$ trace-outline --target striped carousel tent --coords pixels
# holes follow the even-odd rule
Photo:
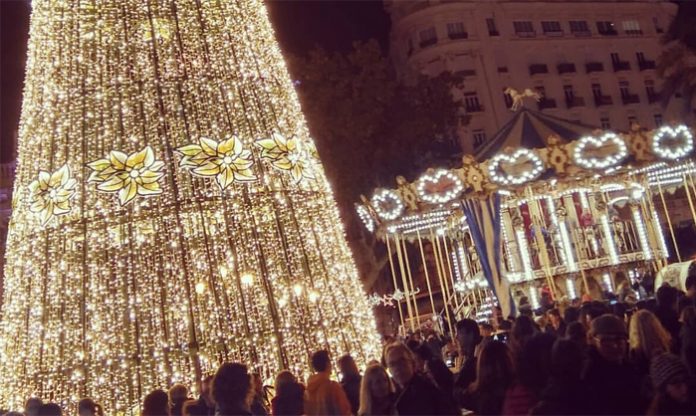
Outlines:
[[[597,127],[563,119],[523,107],[513,117],[510,121],[506,124],[486,143],[475,154],[477,160],[481,161],[491,158],[498,152],[508,147],[515,149],[520,147],[527,148],[543,148],[547,146],[549,137],[554,135],[560,138],[563,143],[578,139],[583,136],[592,133]]]

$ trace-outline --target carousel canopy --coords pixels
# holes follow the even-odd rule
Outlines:
[[[523,107],[514,116],[510,121],[506,124],[482,147],[475,154],[477,160],[481,161],[492,157],[499,151],[508,147],[534,149],[547,147],[549,137],[554,136],[559,138],[562,144],[592,133],[597,127],[571,121],[546,114]]]

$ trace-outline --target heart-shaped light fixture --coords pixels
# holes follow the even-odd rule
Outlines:
[[[609,132],[598,138],[593,136],[587,136],[582,138],[576,142],[574,150],[574,161],[576,165],[588,169],[604,169],[615,165],[622,161],[628,154],[628,149],[624,140],[614,133]],[[612,146],[613,148],[601,155],[595,155],[587,154],[593,151],[602,151],[608,146]]]
[[[668,126],[664,126],[657,130],[652,139],[652,152],[661,158],[673,160],[681,158],[686,156],[692,152],[694,147],[692,134],[688,127],[684,125],[680,125],[675,128]],[[673,142],[670,147],[666,142]]]
[[[434,172],[427,173],[419,178],[415,185],[419,197],[426,202],[433,204],[441,204],[449,202],[458,196],[464,188],[464,184],[456,175],[445,169],[439,169]]]
[[[382,189],[374,195],[371,201],[375,211],[379,217],[385,220],[393,220],[399,217],[402,213],[404,209],[404,205],[399,196],[395,191],[387,189]]]
[[[519,149],[511,155],[499,154],[493,157],[489,162],[488,170],[490,178],[493,182],[504,185],[519,185],[537,178],[543,172],[544,168],[543,161],[532,151],[528,149]],[[505,172],[502,168],[503,162],[509,165],[530,164],[532,166],[519,172],[509,173]]]

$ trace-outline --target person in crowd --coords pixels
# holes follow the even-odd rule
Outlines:
[[[304,414],[304,396],[305,390],[303,385],[299,383],[294,375],[290,371],[284,370],[277,374],[275,381],[275,395],[271,402],[272,412],[273,416],[299,416]]]
[[[575,321],[567,325],[565,338],[570,340],[576,343],[584,350],[588,345],[587,334],[584,326],[580,321]]]
[[[458,372],[455,376],[454,383],[454,392],[455,398],[468,389],[469,385],[476,380],[476,367],[477,363],[476,350],[482,339],[478,325],[473,319],[462,319],[456,323],[456,338],[459,348],[459,353],[462,358],[462,362]]]
[[[482,348],[478,358],[477,369],[477,378],[459,400],[461,407],[472,411],[478,415],[500,415],[507,390],[512,384],[514,377],[514,370],[513,357],[510,349],[504,343],[497,341],[490,341]]]
[[[690,267],[689,274],[685,281],[685,286],[686,292],[684,296],[679,300],[679,311],[681,312],[685,307],[692,306],[696,307],[696,267]],[[695,262],[691,264],[694,266]]]
[[[558,337],[562,337],[565,335],[566,327],[566,323],[557,308],[553,308],[546,312],[547,317],[549,325],[548,324],[546,328],[546,332],[550,332]]]
[[[442,390],[448,397],[453,398],[453,393],[454,381],[452,373],[443,361],[433,356],[431,350],[425,344],[421,345],[414,351],[416,360],[416,368],[419,373],[427,378]]]
[[[526,415],[538,400],[548,380],[550,373],[552,348],[556,338],[552,333],[537,333],[526,343],[515,361],[516,375],[516,382],[507,390],[502,413],[508,415]]]
[[[513,356],[515,356],[520,353],[526,343],[532,336],[538,332],[538,329],[532,318],[525,316],[518,317],[513,325],[509,343]]]
[[[140,416],[169,416],[169,398],[167,392],[158,388],[145,396],[143,403],[143,409]]]
[[[589,399],[589,392],[586,384],[582,383],[581,378],[584,359],[584,349],[574,341],[559,338],[554,344],[551,355],[550,379],[540,396],[540,400],[529,413],[533,415],[582,415],[594,413]]]
[[[611,312],[607,305],[599,301],[591,301],[593,302],[584,303],[581,307],[579,311],[579,320],[585,327],[586,332],[589,332],[591,325],[591,321],[600,316]]]
[[[453,402],[436,386],[415,371],[415,358],[411,350],[405,345],[401,343],[392,343],[385,348],[385,360],[395,383],[398,388],[395,406],[399,415],[454,415],[459,413]]]
[[[250,408],[251,413],[255,416],[267,416],[268,412],[262,378],[259,373],[251,373],[253,396]]]
[[[62,409],[58,404],[54,403],[46,403],[42,404],[38,411],[38,416],[62,416]]]
[[[431,355],[435,358],[443,359],[442,348],[446,345],[442,338],[438,335],[436,331],[431,329],[425,332],[425,338],[424,345],[427,345],[431,351]]]
[[[101,406],[96,403],[90,398],[82,398],[78,403],[78,416],[104,416]]]
[[[671,338],[669,334],[662,326],[660,322],[654,314],[647,310],[640,310],[631,319],[629,327],[629,360],[637,372],[641,380],[641,394],[647,401],[652,395],[652,385],[649,374],[650,362],[654,356],[670,351]]]
[[[672,338],[673,342],[672,347],[675,352],[679,351],[680,346],[678,341],[679,337],[680,328],[678,310],[678,299],[679,291],[671,286],[666,286],[662,285],[656,292],[657,307],[655,311],[655,314],[664,328],[668,331]]]
[[[632,287],[631,283],[623,271],[617,271],[615,275],[616,294],[619,302],[628,304],[633,305],[638,301],[638,297],[635,291]]]
[[[481,334],[482,338],[487,339],[485,338],[490,338],[493,334],[494,330],[493,326],[489,323],[488,322],[484,322],[480,324],[479,325],[479,330]]]
[[[626,360],[627,331],[624,322],[613,314],[605,314],[591,321],[591,328],[589,334],[591,341],[583,379],[590,386],[592,399],[596,404],[598,413],[620,415],[642,413],[645,409],[645,404],[638,400],[639,385],[639,379],[635,370]]]
[[[651,363],[650,369],[650,373],[656,393],[650,406],[647,413],[649,415],[692,415],[696,414],[696,402],[694,398],[695,395],[693,391],[689,392],[689,374],[685,364],[681,360],[678,356],[668,353],[664,353],[654,357]]]
[[[681,356],[688,368],[692,376],[696,376],[696,306],[688,306],[682,310],[680,320],[682,325],[680,330],[681,352]]]
[[[182,416],[182,412],[184,403],[188,400],[188,389],[185,385],[176,383],[169,389],[168,396],[169,396],[170,414],[172,416]]]
[[[27,400],[26,400],[24,409],[24,414],[27,416],[37,416],[39,408],[43,405],[43,403],[41,399],[34,397]]]
[[[212,384],[212,395],[216,405],[216,416],[227,416],[236,415],[251,416],[250,405],[253,395],[253,389],[251,383],[251,377],[248,372],[246,365],[239,363],[225,363],[219,367],[214,377]]]
[[[367,368],[362,379],[360,389],[360,405],[356,416],[396,415],[394,387],[385,369],[380,365],[372,365]]]
[[[332,370],[332,366],[328,351],[321,350],[314,353],[311,358],[312,369],[316,372],[308,379],[306,388],[304,409],[307,415],[351,415],[351,407],[344,391],[340,384],[330,379]]]
[[[357,414],[360,403],[360,395],[361,377],[356,363],[352,356],[347,354],[339,358],[338,363],[338,368],[341,375],[341,379],[340,383],[351,405],[351,411],[353,414]]]
[[[215,412],[215,405],[212,396],[212,390],[211,392],[213,376],[211,375],[203,379],[200,384],[200,397],[196,400],[191,400],[186,402],[183,407],[183,414],[187,416],[212,416]]]

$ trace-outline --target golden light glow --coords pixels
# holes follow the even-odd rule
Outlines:
[[[379,356],[378,340],[371,309],[361,287],[329,185],[319,163],[310,163],[314,180],[296,181],[299,170],[280,170],[300,161],[293,153],[276,165],[256,142],[275,133],[294,138],[311,162],[315,151],[262,0],[212,1],[178,0],[34,0],[18,148],[19,159],[14,195],[18,202],[9,229],[0,334],[0,408],[20,410],[26,397],[37,396],[57,401],[71,414],[80,398],[88,396],[104,405],[106,414],[134,414],[145,393],[180,381],[193,386],[195,380],[216,370],[220,362],[237,360],[248,364],[266,380],[284,367],[302,376],[309,370],[309,351],[327,347],[335,357],[350,351],[361,364]],[[199,178],[178,165],[183,156],[175,150],[194,144],[203,147],[199,138],[215,138],[215,158],[225,153],[224,141],[236,137],[248,154],[241,170],[248,169],[257,180],[229,183],[229,173],[203,169]],[[47,222],[31,211],[48,205],[46,175],[66,168],[76,183],[60,181],[65,191],[74,192],[67,209],[63,200],[54,200],[53,218]],[[296,286],[317,296],[294,296]],[[254,277],[249,284],[241,284],[244,272]]]

